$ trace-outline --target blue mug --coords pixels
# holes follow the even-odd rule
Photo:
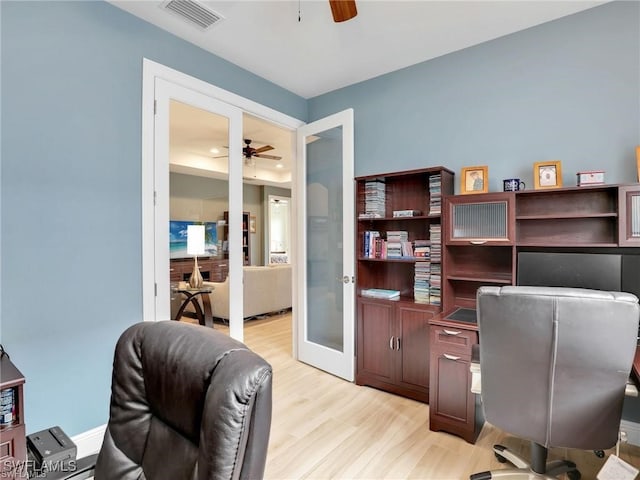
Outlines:
[[[517,178],[513,178],[515,179],[504,179],[503,182],[503,190],[506,192],[524,190],[526,186],[524,182]]]

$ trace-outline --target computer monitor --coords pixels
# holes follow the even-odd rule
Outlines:
[[[542,286],[550,286],[584,288],[611,291],[622,291],[622,254],[572,253],[540,252],[519,252],[517,267],[517,285]]]

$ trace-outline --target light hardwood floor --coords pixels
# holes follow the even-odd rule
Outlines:
[[[528,448],[526,443],[486,424],[474,446],[450,434],[430,432],[428,405],[367,387],[357,386],[293,359],[291,355],[291,313],[245,322],[245,343],[272,364],[274,372],[273,389],[273,419],[265,475],[265,479],[402,479],[453,480],[469,479],[469,474],[503,466],[495,460],[491,447],[495,443],[501,443],[526,455]],[[598,471],[604,462],[591,452],[555,448],[550,453],[550,458],[568,458],[578,464],[583,480],[595,480]],[[640,466],[640,446],[621,445],[620,457],[635,466]],[[224,326],[216,324],[215,328],[225,330]]]

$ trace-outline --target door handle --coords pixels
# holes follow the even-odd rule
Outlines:
[[[342,281],[344,284],[348,284],[350,281],[350,277],[348,275],[344,275],[342,278]]]
[[[389,342],[389,348],[392,350],[394,350],[394,338],[396,337],[392,336],[391,335]]]
[[[459,356],[455,356],[447,354],[443,354],[444,357],[449,360],[456,361],[460,359],[460,357]]]
[[[396,350],[400,351],[400,337],[397,337],[396,340]]]

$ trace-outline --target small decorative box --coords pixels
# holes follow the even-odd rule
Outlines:
[[[594,185],[604,184],[604,171],[600,170],[594,171],[577,172],[577,186],[581,186]]]

